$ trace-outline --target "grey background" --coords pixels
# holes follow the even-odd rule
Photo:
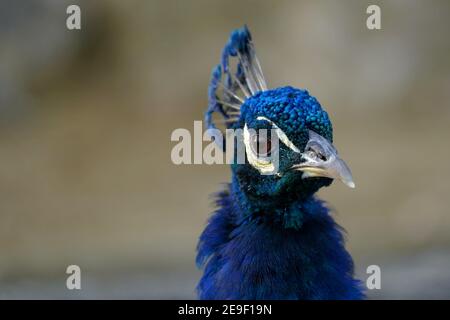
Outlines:
[[[199,1],[12,1],[0,0],[0,298],[195,298],[195,283],[200,275],[194,264],[196,241],[212,209],[210,194],[220,189],[220,183],[228,181],[230,172],[226,166],[174,166],[170,159],[170,134],[176,128],[193,129],[193,120],[201,120],[207,103],[206,94],[211,67],[217,63],[230,31],[247,23],[252,31],[257,52],[270,87],[290,85],[307,89],[317,97],[333,121],[336,147],[352,168],[357,188],[351,190],[337,183],[319,193],[335,210],[336,219],[347,231],[348,247],[354,258],[357,270],[364,281],[367,265],[378,264],[382,271],[382,290],[368,292],[371,298],[450,298],[450,203],[449,199],[450,73],[450,3],[446,1]],[[75,263],[82,268],[82,291],[68,291],[65,287],[65,268]],[[67,4],[78,3],[82,10],[82,31],[68,31],[65,26]],[[379,4],[382,10],[382,31],[368,31],[365,25],[368,4]]]

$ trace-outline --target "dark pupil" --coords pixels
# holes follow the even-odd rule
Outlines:
[[[260,157],[269,157],[271,154],[272,148],[271,141],[270,137],[267,136],[262,134],[257,133],[253,135],[252,140],[252,148],[255,153]]]

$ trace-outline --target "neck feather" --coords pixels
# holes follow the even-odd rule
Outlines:
[[[220,193],[217,202],[220,207],[212,217],[200,238],[198,249],[197,263],[204,268],[204,274],[198,286],[200,298],[205,299],[358,299],[363,296],[358,281],[353,278],[353,261],[344,247],[344,240],[340,228],[336,224],[321,201],[314,198],[300,204],[305,211],[301,226],[297,228],[287,228],[262,215],[250,218],[240,200],[236,198],[232,190]]]
[[[233,211],[236,212],[236,218],[238,223],[245,221],[255,221],[264,223],[273,224],[281,228],[292,229],[300,229],[307,220],[318,215],[328,214],[328,209],[310,193],[282,194],[276,197],[250,195],[240,184],[234,177],[230,186],[230,194],[231,202],[234,203]]]

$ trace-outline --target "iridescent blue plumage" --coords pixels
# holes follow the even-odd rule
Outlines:
[[[280,164],[276,174],[264,175],[252,163],[232,164],[232,180],[225,190],[217,195],[218,210],[213,214],[200,238],[197,260],[198,265],[204,268],[204,274],[198,285],[199,298],[204,299],[362,299],[363,293],[359,281],[353,278],[353,260],[345,248],[341,229],[334,221],[327,207],[313,195],[321,187],[330,185],[334,177],[352,187],[351,173],[332,147],[333,130],[328,116],[317,100],[306,91],[288,87],[267,90],[265,80],[255,54],[249,30],[245,27],[233,32],[222,54],[222,63],[214,69],[209,90],[209,105],[205,117],[208,128],[216,128],[212,115],[215,111],[224,117],[226,128],[270,128],[275,123],[296,147],[280,144],[279,158]],[[236,57],[238,61],[235,73],[230,70],[229,57]]]

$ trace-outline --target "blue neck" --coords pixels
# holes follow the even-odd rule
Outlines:
[[[285,208],[275,208],[273,213],[252,204],[244,197],[242,192],[237,192],[237,186],[232,184],[230,189],[218,194],[217,203],[219,207],[210,220],[199,241],[197,263],[204,268],[204,274],[198,285],[200,299],[359,299],[363,297],[359,281],[353,278],[353,261],[344,247],[344,240],[340,228],[334,221],[321,201],[311,196],[294,202]],[[290,220],[294,221],[292,225],[288,225]]]
[[[230,209],[235,213],[236,223],[241,224],[253,221],[256,222],[275,225],[280,228],[295,229],[300,229],[305,221],[309,219],[317,213],[317,202],[311,193],[290,195],[279,195],[276,197],[264,196],[260,196],[253,200],[254,195],[248,192],[238,183],[237,179],[234,175],[230,187],[230,197],[235,205]]]

